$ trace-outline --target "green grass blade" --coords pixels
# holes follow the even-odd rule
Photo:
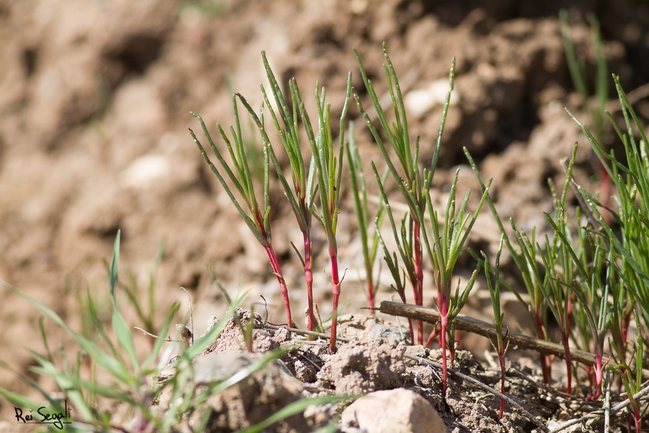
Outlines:
[[[354,399],[354,397],[346,396],[338,396],[333,395],[329,396],[319,397],[299,400],[288,405],[279,410],[270,417],[263,421],[255,425],[243,430],[241,430],[237,433],[260,433],[273,424],[291,416],[304,412],[309,406],[316,405],[318,406],[331,403],[335,403],[347,400]],[[324,431],[330,431],[326,427]],[[322,430],[321,428],[318,432]]]
[[[441,148],[442,138],[450,105],[451,96],[454,88],[456,65],[456,60],[453,56],[449,76],[449,90],[446,95],[439,129],[435,147],[435,151],[431,163],[429,170],[429,175],[426,180],[424,190],[427,191],[429,187],[437,167]]]
[[[31,370],[43,376],[48,376],[54,379],[60,389],[65,391],[65,396],[70,399],[74,406],[76,412],[78,412],[85,421],[90,421],[94,419],[93,413],[84,400],[83,395],[79,388],[75,386],[74,377],[59,371],[56,366],[45,358],[33,352],[32,355],[41,366],[42,367],[32,367]]]
[[[118,231],[114,244],[113,253],[110,270],[110,292],[113,309],[112,318],[113,329],[120,345],[126,352],[134,369],[139,369],[139,361],[136,352],[134,343],[130,329],[123,316],[118,310],[115,295],[115,291],[118,279],[118,271],[120,248],[121,231]]]
[[[148,369],[158,358],[161,349],[163,345],[166,341],[166,337],[169,333],[174,318],[180,307],[180,303],[174,302],[168,312],[163,323],[162,327],[160,329],[158,337],[155,341],[154,345],[150,353],[145,360],[142,365],[142,370]]]
[[[236,311],[242,303],[247,293],[246,291],[242,296],[235,300],[222,318],[217,321],[207,333],[195,341],[193,345],[188,348],[183,354],[189,359],[193,359],[205,351],[220,334],[230,318]]]
[[[218,393],[233,385],[242,381],[263,368],[267,365],[285,356],[287,352],[284,350],[278,349],[265,354],[261,358],[256,360],[247,366],[212,388],[212,393]]]
[[[130,374],[124,364],[101,350],[96,344],[69,328],[61,318],[52,310],[22,291],[1,280],[0,281],[3,285],[16,294],[27,300],[29,302],[57,325],[67,332],[87,353],[93,360],[103,367],[115,378],[125,384],[133,384],[135,379]]]

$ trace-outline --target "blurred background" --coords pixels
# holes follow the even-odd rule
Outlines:
[[[598,187],[598,173],[590,161],[586,142],[564,107],[587,121],[565,60],[558,10],[567,9],[577,54],[584,59],[587,81],[593,93],[595,54],[588,14],[599,20],[608,70],[619,75],[627,93],[649,83],[649,1],[566,1],[502,0],[489,1],[321,0],[246,1],[242,0],[0,0],[0,278],[23,290],[57,312],[75,329],[84,329],[84,293],[91,293],[101,314],[110,320],[106,266],[118,228],[122,230],[121,280],[144,301],[159,249],[164,244],[164,254],[156,274],[152,331],[173,301],[182,301],[184,314],[189,306],[180,286],[188,289],[195,306],[196,333],[201,333],[211,316],[220,314],[227,306],[204,269],[207,262],[233,295],[251,289],[246,306],[268,302],[268,321],[283,322],[283,305],[264,253],[201,158],[186,128],[200,129],[190,110],[201,114],[217,137],[215,123],[232,124],[231,93],[240,92],[258,108],[260,101],[259,83],[267,83],[260,54],[263,49],[282,84],[295,75],[309,104],[316,80],[326,87],[333,114],[340,113],[348,70],[354,72],[353,85],[366,97],[351,48],[357,48],[378,91],[385,92],[381,43],[385,41],[402,83],[410,116],[412,137],[419,136],[423,161],[432,157],[452,55],[457,58],[456,92],[449,114],[440,165],[434,184],[441,194],[458,165],[466,169],[463,145],[479,160],[484,178],[494,176],[493,196],[504,218],[514,217],[522,229],[546,224],[542,212],[552,209],[547,178],[563,179],[558,159],[568,156],[575,141],[582,143],[576,175],[580,182]],[[0,306],[0,357],[25,374],[32,358],[26,348],[42,351],[37,310],[3,288]],[[302,238],[279,189],[273,188],[273,241],[283,262],[295,311],[302,311],[305,300],[300,263],[289,244]],[[346,313],[358,313],[365,304],[359,271],[362,266],[350,196],[343,191],[344,208],[339,225],[340,259],[348,272],[341,299]],[[315,232],[315,286],[322,316],[327,317],[331,296],[325,268],[327,257],[323,233]],[[380,155],[360,121],[355,136],[366,163]],[[15,392],[26,392],[16,375],[2,371],[0,385]],[[476,234],[474,248],[489,249],[498,231]],[[51,347],[70,343],[64,335],[46,322]],[[645,121],[649,116],[649,103],[640,97],[635,108]],[[462,169],[461,185],[476,187],[472,172]],[[12,421],[12,408],[0,400],[1,420]],[[378,299],[391,299],[389,281],[383,282]],[[133,326],[143,326],[136,313],[127,316]],[[434,289],[428,286],[427,305],[434,303]],[[616,141],[609,131],[604,138],[610,146]],[[352,106],[350,118],[358,118],[358,111]],[[612,82],[609,97],[616,98]]]

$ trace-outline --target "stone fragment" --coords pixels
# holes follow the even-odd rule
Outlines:
[[[446,433],[446,426],[432,405],[417,393],[403,388],[391,390],[374,392],[357,400],[344,410],[342,416],[342,431],[348,433],[361,431],[367,433]]]

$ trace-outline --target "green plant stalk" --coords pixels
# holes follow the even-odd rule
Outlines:
[[[71,330],[55,312],[20,290],[4,282],[0,282],[16,294],[24,298],[73,338],[81,347],[76,364],[70,365],[63,351],[63,369],[54,365],[43,330],[44,343],[47,353],[46,357],[33,352],[32,354],[38,365],[30,369],[37,374],[51,377],[74,406],[79,415],[77,422],[105,429],[111,426],[108,414],[96,406],[96,396],[105,397],[114,401],[127,404],[134,410],[138,426],[153,425],[160,430],[162,424],[158,416],[150,411],[149,403],[153,395],[147,388],[142,386],[148,376],[160,371],[152,365],[158,359],[162,345],[167,341],[163,338],[157,339],[151,352],[143,362],[135,358],[133,337],[115,303],[115,292],[118,280],[119,242],[120,237],[118,232],[109,269],[110,279],[110,295],[113,308],[113,330],[117,339],[118,347],[112,344],[104,332],[103,326],[96,314],[96,309],[91,308],[91,323],[97,326],[96,332],[101,336],[99,340],[107,343],[110,352],[103,350],[97,342],[97,338],[90,338]],[[112,379],[110,386],[98,384],[94,375],[87,380],[81,378],[82,357],[88,357],[94,365],[102,366]],[[179,307],[175,302],[164,320],[160,334],[166,336]],[[48,393],[41,390],[36,383],[26,378],[30,385],[41,392],[56,412],[63,412],[61,403],[50,398]],[[25,403],[25,407],[33,407],[34,402],[24,398],[13,399],[15,395],[0,388],[0,394],[15,402]],[[127,354],[130,359],[130,368],[119,352]]]
[[[265,52],[261,53],[267,76],[271,87],[271,92],[280,117],[271,108],[270,113],[284,149],[289,158],[292,177],[292,187],[284,174],[271,144],[263,123],[246,101],[244,103],[261,133],[267,145],[267,150],[291,207],[293,211],[303,236],[303,257],[298,253],[303,264],[307,294],[307,325],[309,330],[313,332],[316,323],[313,302],[312,246],[311,237],[311,210],[315,196],[314,185],[315,165],[313,159],[307,170],[305,165],[299,138],[298,113],[298,107],[303,104],[297,81],[293,77],[289,82],[292,106],[292,112],[288,107],[286,100],[267,60]],[[260,85],[266,106],[272,107],[267,93],[264,87]],[[312,128],[308,118],[301,117],[303,122],[309,122],[309,128]]]
[[[601,236],[593,237],[588,227],[581,227],[579,234],[578,252],[576,252],[569,231],[561,231],[558,225],[548,217],[549,221],[564,249],[563,268],[569,270],[565,275],[573,275],[574,284],[569,284],[567,280],[562,282],[571,292],[573,299],[571,316],[574,320],[581,337],[581,349],[595,352],[595,366],[588,366],[590,384],[588,400],[596,400],[601,396],[603,377],[602,348],[606,334],[609,330],[613,315],[609,306],[609,294],[616,283],[616,267],[609,265],[617,261],[614,250],[609,248],[606,257],[604,253],[607,249]],[[580,212],[577,208],[576,220],[580,222]],[[570,164],[574,165],[576,146]],[[592,258],[587,257],[586,251],[592,251]],[[580,347],[580,343],[577,339],[572,338]],[[562,213],[566,213],[565,204]],[[601,276],[605,277],[603,282]]]
[[[401,236],[397,230],[397,225],[389,202],[384,187],[385,179],[380,178],[374,162],[372,162],[372,168],[379,187],[380,201],[384,204],[392,229],[394,238],[396,242],[398,251],[405,268],[403,272],[403,278],[400,270],[399,259],[396,253],[390,254],[380,233],[380,227],[375,227],[384,252],[384,258],[395,283],[393,287],[398,294],[402,302],[406,304],[406,289],[405,282],[407,274],[411,284],[415,279],[415,275],[410,245],[407,235],[405,234],[407,230],[406,225],[407,216],[405,216],[401,222]],[[410,342],[414,344],[415,340],[412,319],[409,318]]]
[[[343,106],[339,126],[339,138],[337,157],[334,151],[330,114],[330,105],[326,103],[326,92],[317,82],[315,93],[318,111],[318,125],[317,134],[314,134],[309,118],[303,103],[299,107],[310,143],[317,176],[320,205],[313,208],[313,213],[325,232],[327,239],[331,270],[331,280],[333,297],[330,342],[330,350],[335,353],[337,338],[337,318],[342,279],[339,271],[336,235],[339,207],[340,190],[342,175],[345,144],[345,126],[352,86],[351,81],[351,71],[348,76],[346,96]]]
[[[444,215],[443,227],[440,227],[438,211],[433,206],[430,194],[426,194],[426,201],[431,221],[431,227],[430,231],[424,226],[423,231],[426,250],[433,269],[435,283],[438,293],[438,308],[440,316],[440,331],[439,336],[442,353],[442,380],[444,393],[446,391],[447,377],[447,353],[452,364],[454,360],[454,346],[448,344],[446,340],[453,328],[453,321],[466,302],[480,270],[480,262],[464,288],[460,291],[459,282],[454,293],[452,289],[452,282],[455,266],[468,238],[470,232],[486,200],[492,180],[490,179],[473,214],[469,213],[467,209],[471,191],[467,191],[459,208],[456,213],[456,197],[459,174],[459,168],[454,177]]]
[[[539,246],[536,240],[536,232],[535,227],[532,231],[530,240],[523,231],[518,230],[512,220],[511,223],[515,236],[522,253],[518,258],[522,263],[519,267],[523,273],[523,277],[525,281],[531,301],[532,310],[529,311],[532,316],[538,338],[543,340],[547,339],[546,334],[546,319],[548,306],[541,288],[543,283],[540,278],[541,272],[538,264]],[[549,384],[552,382],[551,375],[551,366],[550,359],[544,354],[539,354],[539,358],[545,383]],[[522,305],[527,305],[521,298]]]
[[[422,194],[424,182],[418,167],[418,141],[415,146],[414,159],[411,147],[406,115],[398,79],[384,43],[383,48],[386,64],[384,68],[396,120],[391,127],[381,106],[377,95],[371,82],[368,78],[359,55],[354,51],[365,86],[369,93],[376,111],[382,128],[388,137],[388,141],[396,154],[403,174],[399,172],[393,163],[382,138],[374,126],[369,116],[363,107],[358,94],[354,93],[357,104],[366,121],[368,127],[379,147],[390,172],[393,178],[397,183],[410,209],[409,215],[413,222],[409,236],[413,238],[412,242],[402,241],[409,244],[412,264],[414,272],[410,279],[412,284],[414,298],[416,305],[422,305],[423,285],[423,271],[421,258],[422,252],[420,240],[421,232],[421,224],[425,207],[425,202]],[[417,321],[417,335],[419,344],[423,344],[423,321]]]
[[[560,16],[563,42],[566,59],[573,84],[580,95],[582,104],[582,109],[588,116],[598,142],[603,143],[605,135],[605,107],[608,100],[608,68],[602,45],[599,22],[592,14],[587,17],[591,27],[592,42],[595,49],[596,65],[595,95],[597,103],[594,107],[589,102],[589,91],[586,83],[585,64],[585,58],[578,58],[571,36],[567,10],[560,10]],[[603,205],[608,208],[612,192],[612,179],[600,160],[598,165],[600,180],[600,195]],[[605,215],[610,221],[610,214]]]
[[[226,175],[245,202],[246,212],[233,193],[221,172],[211,161],[202,145],[190,127],[189,131],[202,156],[219,181],[246,224],[265,250],[278,283],[285,304],[287,317],[287,325],[293,326],[288,290],[282,273],[280,264],[271,242],[271,230],[269,220],[270,213],[269,192],[269,158],[267,142],[263,142],[264,156],[264,162],[263,209],[258,203],[243,141],[237,103],[237,97],[246,105],[242,96],[236,94],[232,97],[236,128],[231,125],[229,129],[234,141],[234,147],[221,125],[217,123],[217,127],[225,143],[232,162],[232,168],[225,160],[215,144],[203,120],[198,114],[191,112],[192,116],[197,118],[213,152]],[[263,117],[259,122],[263,125]]]
[[[623,377],[629,374],[624,363],[628,348],[627,334],[630,321],[629,306],[636,305],[636,324],[639,336],[644,336],[649,322],[649,275],[649,263],[648,259],[649,243],[646,235],[649,224],[649,182],[646,175],[649,164],[645,146],[647,139],[642,125],[639,121],[619,82],[619,77],[613,75],[626,125],[625,134],[618,128],[609,114],[609,119],[613,127],[624,144],[627,166],[622,165],[615,157],[613,153],[606,153],[597,140],[581,122],[571,115],[582,129],[595,153],[615,184],[618,195],[619,214],[612,213],[619,226],[621,235],[619,239],[600,211],[601,203],[581,187],[577,187],[594,218],[600,226],[618,260],[611,263],[620,279],[624,289],[613,292],[612,327],[613,347],[616,351],[622,363],[620,371]],[[641,139],[640,143],[636,142],[633,125]],[[632,376],[627,376],[627,380],[633,381]]]
[[[126,277],[129,284],[119,283],[120,288],[123,288],[131,304],[135,309],[138,319],[142,322],[144,330],[150,333],[155,333],[155,315],[154,292],[156,281],[156,273],[164,257],[166,241],[164,238],[159,246],[155,257],[153,266],[149,274],[149,278],[147,288],[147,304],[148,310],[146,313],[143,307],[139,295],[140,291],[135,277],[131,271],[127,270]],[[89,296],[87,301],[90,301]],[[153,340],[150,344],[153,345]]]
[[[423,305],[423,255],[422,235],[424,216],[427,207],[426,198],[438,160],[442,136],[450,102],[450,95],[454,85],[455,59],[453,59],[449,76],[450,90],[447,94],[434,155],[429,170],[419,171],[419,140],[415,141],[414,152],[411,145],[405,108],[398,78],[384,42],[383,47],[385,61],[384,70],[392,103],[395,121],[390,125],[372,83],[368,78],[357,50],[353,50],[365,85],[377,114],[381,127],[398,159],[399,171],[392,161],[384,142],[368,114],[364,109],[358,93],[353,93],[360,111],[381,152],[389,170],[409,208],[409,233],[402,233],[402,242],[411,256],[405,263],[409,268],[408,273],[413,289],[414,300],[417,305]],[[417,320],[417,341],[423,345],[423,321]]]
[[[496,349],[498,356],[501,373],[501,392],[504,396],[505,390],[506,373],[505,358],[506,346],[503,337],[503,325],[504,313],[501,312],[500,291],[500,258],[503,246],[503,236],[501,236],[495,260],[495,267],[491,270],[487,256],[482,252],[485,269],[485,275],[490,296],[494,315],[494,322],[496,330]],[[505,401],[501,398],[499,406],[499,419],[502,419],[504,412],[504,407]],[[493,272],[494,277],[493,282],[491,275]]]
[[[519,253],[514,247],[505,228],[491,197],[487,194],[486,201],[490,209],[495,221],[504,237],[505,244],[517,267],[521,272],[525,287],[530,297],[530,302],[525,301],[516,291],[512,291],[519,301],[529,311],[532,318],[538,339],[546,340],[545,325],[547,308],[543,301],[540,290],[538,280],[534,277],[535,273],[533,270],[536,265],[534,261],[527,260],[529,255],[525,253],[526,247],[533,251],[532,257],[536,257],[535,229],[532,230],[532,243],[528,240],[524,233],[520,233],[512,219],[510,223],[513,230],[517,242],[523,253]],[[547,356],[543,354],[539,354],[539,359],[545,384],[551,384],[551,365]],[[480,175],[477,165],[465,146],[463,150],[478,181],[483,192],[487,189]]]
[[[547,256],[553,253],[545,252],[542,256],[545,267],[548,273],[545,278],[542,286],[544,289],[544,295],[548,301],[548,304],[559,326],[562,344],[565,352],[564,360],[566,365],[567,380],[566,393],[570,396],[572,389],[572,357],[569,342],[571,327],[571,302],[569,289],[562,284],[559,277],[554,270],[554,267],[562,266],[552,258]],[[551,242],[546,236],[546,246]]]
[[[350,121],[349,128],[349,139],[347,143],[346,150],[352,190],[352,195],[354,202],[354,207],[358,225],[366,275],[366,282],[367,286],[366,291],[368,307],[371,315],[374,315],[375,297],[378,287],[378,276],[375,283],[373,272],[378,250],[380,230],[385,213],[385,205],[383,199],[379,203],[378,210],[374,222],[375,229],[371,245],[368,241],[368,236],[370,220],[365,177],[361,160],[354,138],[354,123]],[[383,177],[378,180],[383,186],[388,174],[387,169]]]
[[[634,420],[635,432],[641,432],[642,422],[642,414],[640,408],[640,403],[634,396],[642,387],[642,369],[644,353],[644,345],[641,336],[638,334],[636,351],[634,360],[635,362],[635,376],[633,373],[633,369],[629,366],[624,358],[620,358],[620,363],[610,368],[618,372],[622,383],[625,389],[627,399],[629,400],[633,412],[632,416]],[[617,346],[613,348],[617,351]],[[620,353],[617,354],[619,358]]]
[[[561,340],[565,350],[565,358],[567,377],[567,387],[566,392],[570,395],[572,391],[572,356],[569,342],[571,333],[573,310],[571,295],[579,293],[579,288],[575,287],[577,276],[574,269],[575,265],[579,263],[578,258],[572,247],[572,237],[568,228],[567,219],[566,200],[576,156],[577,146],[574,146],[561,195],[559,198],[552,184],[549,184],[555,204],[555,221],[546,213],[546,217],[555,230],[555,234],[551,242],[546,235],[545,241],[546,249],[541,255],[545,269],[545,275],[543,279],[542,289],[546,300],[560,328]]]

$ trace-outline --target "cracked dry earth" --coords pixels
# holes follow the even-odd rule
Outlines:
[[[292,332],[286,328],[265,323],[260,316],[239,309],[237,313],[242,324],[254,319],[253,352],[246,352],[242,330],[232,317],[219,337],[194,363],[194,379],[198,384],[226,378],[248,366],[266,351],[280,348],[286,351],[285,356],[223,392],[212,396],[183,423],[179,430],[188,432],[211,410],[207,427],[209,432],[234,432],[264,420],[285,406],[300,399],[331,395],[365,396],[356,401],[309,407],[304,413],[290,417],[268,428],[269,432],[308,432],[335,422],[340,433],[425,432],[545,432],[567,421],[579,418],[597,409],[597,404],[585,405],[583,397],[570,398],[561,392],[541,384],[540,372],[518,362],[508,363],[506,389],[508,399],[502,419],[498,419],[499,397],[490,390],[499,389],[500,372],[495,366],[485,367],[469,351],[457,349],[444,398],[442,392],[440,351],[406,344],[407,329],[381,319],[365,316],[345,316],[340,318],[340,341],[336,353],[330,353],[326,339],[307,340],[301,331]],[[597,421],[586,420],[561,430],[567,432],[582,432],[601,431]],[[163,410],[166,403],[164,395],[159,403]]]

